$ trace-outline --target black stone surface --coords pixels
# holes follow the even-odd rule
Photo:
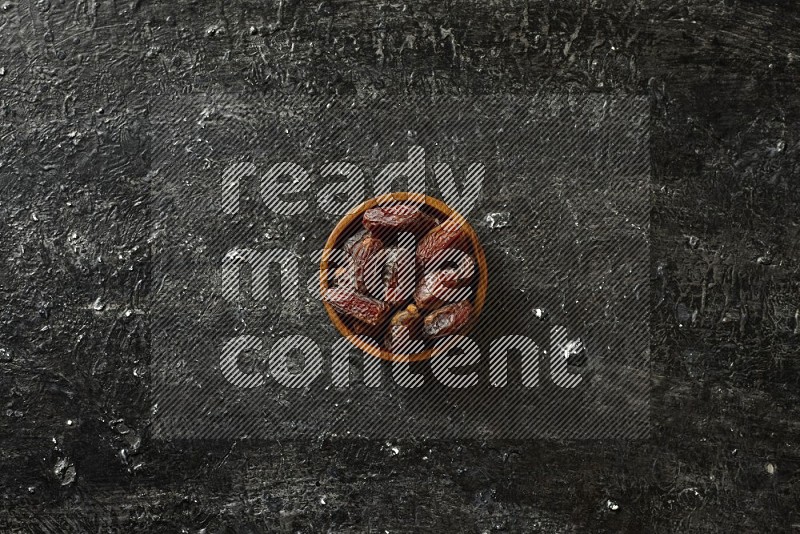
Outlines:
[[[493,2],[197,2],[6,0],[0,3],[0,448],[0,530],[166,532],[668,531],[792,531],[800,528],[798,470],[798,349],[800,345],[799,219],[800,10],[793,1],[699,0],[695,1]],[[152,290],[149,247],[147,106],[152,94],[175,94],[207,88],[256,91],[266,95],[402,95],[567,92],[597,92],[648,95],[652,104],[652,439],[637,442],[367,441],[160,443],[149,438],[147,296]]]

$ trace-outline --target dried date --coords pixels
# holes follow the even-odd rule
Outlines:
[[[426,337],[433,339],[456,333],[466,324],[470,317],[473,308],[471,303],[467,299],[459,302],[441,307],[424,318],[423,331]]]
[[[394,315],[390,321],[385,340],[385,347],[391,351],[401,350],[405,351],[418,336],[421,328],[422,319],[418,309],[412,304],[405,309],[398,312]]]
[[[343,286],[327,289],[324,294],[324,301],[330,304],[337,312],[350,316],[371,326],[374,326],[382,322],[388,315],[391,309],[389,305],[379,300],[371,298],[358,292],[352,287]]]
[[[384,296],[384,300],[391,305],[398,305],[406,301],[413,291],[414,287],[414,276],[415,272],[414,255],[413,250],[402,248],[392,248],[387,250],[386,259],[383,274],[383,280],[385,289]]]
[[[414,301],[419,308],[426,309],[434,309],[446,301],[452,301],[466,296],[464,290],[460,291],[456,288],[462,288],[470,282],[474,274],[474,260],[468,255],[464,254],[456,267],[432,271],[427,274],[421,279],[414,292]]]
[[[447,251],[452,249],[465,251],[468,246],[469,240],[467,235],[459,223],[451,218],[438,225],[424,236],[417,247],[417,261],[422,267],[426,266],[434,259]]]
[[[451,271],[450,275],[444,278],[442,282],[445,286],[450,288],[463,287],[471,281],[475,273],[475,260],[469,255],[464,253],[457,263],[457,266],[453,269],[447,269]]]
[[[424,213],[419,206],[411,204],[397,204],[388,206],[381,206],[367,210],[362,217],[363,226],[370,232],[375,233],[398,232],[407,231],[415,233],[425,231],[436,224],[436,220]]]
[[[352,249],[354,245],[362,240],[368,233],[366,230],[362,229],[354,234],[349,238],[345,242],[343,246],[344,251],[349,255],[352,255]]]
[[[339,287],[352,286],[354,282],[353,283],[352,269],[344,266],[340,266],[335,269],[332,276],[332,286]]]
[[[370,262],[383,247],[382,241],[368,234],[353,245],[350,252],[352,258],[353,278],[356,288],[363,293],[367,293],[367,285],[366,275]]]

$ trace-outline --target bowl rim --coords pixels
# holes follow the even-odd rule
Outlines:
[[[340,219],[331,232],[325,244],[320,261],[320,296],[322,297],[328,288],[328,264],[331,252],[344,231],[348,229],[352,223],[366,211],[379,205],[401,202],[412,202],[426,205],[440,213],[445,217],[454,219],[469,237],[478,267],[478,280],[473,305],[473,310],[467,323],[458,333],[449,337],[450,342],[412,354],[395,354],[379,345],[367,342],[364,336],[356,334],[350,330],[330,304],[321,299],[329,317],[336,328],[352,345],[373,356],[393,362],[410,362],[427,360],[440,353],[445,352],[455,346],[461,338],[470,332],[475,325],[485,303],[488,286],[488,268],[485,253],[476,233],[468,221],[459,213],[441,200],[422,193],[394,192],[380,195],[366,200],[351,209]]]

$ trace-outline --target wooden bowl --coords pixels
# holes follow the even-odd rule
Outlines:
[[[320,265],[320,279],[321,295],[329,286],[328,266],[330,261],[331,250],[342,247],[345,240],[361,227],[361,222],[364,212],[379,205],[389,205],[399,203],[414,203],[423,205],[423,210],[442,220],[449,217],[459,223],[471,242],[471,251],[477,265],[478,275],[473,285],[474,290],[470,300],[473,306],[472,314],[467,323],[457,334],[464,335],[470,331],[477,321],[485,302],[488,285],[488,272],[485,254],[476,233],[467,220],[439,199],[417,193],[396,192],[375,197],[360,204],[345,214],[332,231],[326,242]],[[374,343],[367,342],[350,329],[347,323],[331,305],[323,301],[326,311],[337,330],[355,346],[376,357],[391,361],[419,361],[427,359],[451,349],[457,340],[452,338],[449,343],[443,343],[438,346],[427,348],[422,352],[411,354],[396,354],[389,351],[380,344],[383,340],[379,339]]]

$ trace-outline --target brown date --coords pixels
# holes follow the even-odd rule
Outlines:
[[[413,250],[402,248],[392,248],[387,250],[386,258],[386,262],[383,273],[383,280],[385,289],[384,300],[389,304],[394,306],[402,303],[407,300],[414,288],[414,272],[415,270]]]
[[[353,282],[352,269],[344,266],[340,266],[335,269],[332,276],[332,285],[338,287],[348,286],[352,286]]]
[[[437,221],[420,210],[419,206],[411,204],[394,204],[396,205],[374,207],[365,212],[362,219],[364,227],[369,231],[374,233],[397,232],[405,231],[416,232],[424,231],[432,227]]]
[[[441,281],[447,287],[453,288],[458,287],[463,287],[471,281],[475,272],[475,262],[473,258],[467,254],[463,254],[459,260],[456,267],[452,269],[447,269],[453,273]]]
[[[425,266],[440,254],[450,249],[466,251],[469,244],[469,239],[459,223],[451,218],[438,225],[423,237],[417,247],[417,261],[421,266]]]
[[[426,275],[421,279],[416,288],[413,295],[416,306],[422,309],[433,309],[441,304],[444,296],[450,289],[442,283],[450,274],[445,270],[440,271],[434,271]]]
[[[343,246],[344,251],[349,255],[353,254],[352,253],[352,249],[355,244],[359,242],[366,236],[368,232],[363,229],[354,234],[346,240]]]
[[[441,307],[424,318],[423,331],[426,337],[433,339],[458,332],[468,321],[472,312],[472,305],[467,299],[459,302]]]
[[[474,274],[474,261],[469,255],[464,255],[455,268],[448,268],[430,272],[421,279],[414,292],[414,301],[419,308],[426,309],[434,309],[440,305],[446,300],[455,300],[458,294],[454,290],[469,283]]]
[[[375,326],[384,320],[388,315],[391,308],[386,303],[369,297],[358,292],[353,287],[344,286],[327,289],[324,294],[324,301],[328,303],[338,312],[342,314],[348,315],[371,326]]]
[[[390,322],[385,340],[385,346],[389,351],[400,349],[406,343],[414,339],[418,336],[421,325],[421,316],[418,309],[412,304],[405,309],[395,313]]]
[[[352,259],[353,277],[356,288],[363,293],[367,293],[366,273],[370,260],[383,248],[383,244],[381,240],[368,234],[353,245],[350,251]]]

